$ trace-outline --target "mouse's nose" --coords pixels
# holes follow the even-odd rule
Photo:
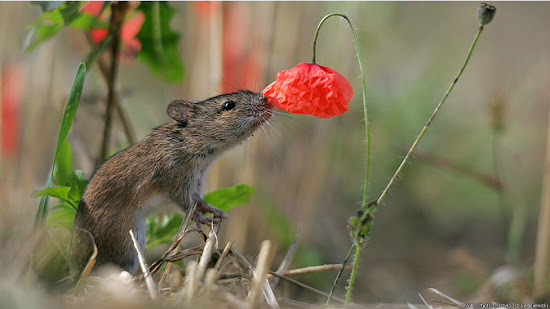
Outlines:
[[[268,101],[267,97],[262,94],[261,95],[260,102],[262,103],[265,108],[272,108],[272,104]]]

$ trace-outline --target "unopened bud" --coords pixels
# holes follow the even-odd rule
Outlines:
[[[486,3],[481,3],[477,11],[477,17],[480,25],[483,26],[491,22],[494,17],[496,12],[496,8],[493,6]]]

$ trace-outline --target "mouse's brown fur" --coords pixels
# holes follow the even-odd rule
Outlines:
[[[143,140],[117,153],[102,164],[92,176],[81,200],[75,220],[71,263],[74,276],[82,271],[92,252],[90,235],[82,230],[90,232],[99,250],[95,265],[115,264],[133,274],[137,269],[137,257],[128,230],[133,229],[141,247],[145,246],[146,229],[145,218],[150,209],[165,201],[176,203],[184,211],[196,202],[199,210],[212,212],[216,216],[227,216],[223,212],[209,205],[202,200],[201,190],[204,177],[212,162],[225,151],[240,143],[253,134],[256,129],[272,116],[272,108],[263,95],[246,90],[214,97],[201,102],[174,101],[168,106],[167,113],[174,121],[155,128],[153,132]],[[192,218],[201,223],[209,222],[197,211]]]

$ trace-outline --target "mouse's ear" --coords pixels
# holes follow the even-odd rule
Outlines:
[[[188,121],[192,116],[193,103],[188,102],[183,100],[174,100],[169,104],[167,108],[167,112],[168,116],[184,125],[187,125]]]

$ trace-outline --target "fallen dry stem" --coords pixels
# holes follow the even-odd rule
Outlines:
[[[180,226],[176,239],[169,248],[158,261],[153,264],[152,267],[158,263],[158,269],[155,270],[156,273],[164,261],[164,259],[170,255],[174,251],[179,250],[180,245],[182,241],[186,234],[187,229],[189,225],[192,215],[195,212],[197,205],[195,202],[187,212]],[[169,262],[166,267],[159,283],[159,288],[162,288],[167,277],[171,269],[172,263]]]
[[[219,224],[215,225],[210,230],[208,238],[204,246],[202,254],[200,258],[199,263],[197,269],[197,276],[198,280],[203,280],[206,270],[206,268],[211,258],[214,251],[217,247],[218,239],[216,233],[219,227]]]
[[[329,294],[317,289],[303,283],[296,280],[283,275],[280,275],[274,272],[269,272],[270,275],[277,277],[295,285],[305,289],[319,295],[324,297],[328,297],[330,295]],[[346,300],[333,296],[332,295],[332,299],[336,300],[342,303],[346,302],[344,301]]]
[[[142,249],[139,245],[131,228],[129,231],[135,249],[138,255],[139,264],[144,275],[145,281],[150,295],[152,300],[158,299],[158,291],[150,272],[146,264]]]
[[[217,261],[214,267],[215,271],[219,271],[221,264],[223,260],[230,250],[232,246],[235,241],[234,239],[231,239],[226,245],[220,256]]]
[[[311,266],[302,268],[292,269],[287,271],[282,274],[284,276],[291,276],[308,274],[328,271],[335,270],[339,270],[342,266],[342,264],[325,264],[327,265]],[[346,266],[345,265],[344,270],[348,270],[351,269],[351,266]]]
[[[93,250],[92,254],[89,259],[80,277],[74,291],[73,290],[73,295],[77,295],[80,291],[82,287],[83,283],[86,279],[95,265],[98,252],[97,246],[96,246],[94,237],[93,236],[89,231],[79,228],[76,229],[85,233],[89,236],[91,240],[91,244],[93,245]]]
[[[274,255],[274,246],[272,242],[265,239],[262,243],[258,258],[256,269],[252,269],[254,277],[247,299],[248,304],[250,308],[255,308],[259,301],[260,293],[263,289],[266,300],[271,307],[279,307],[269,284],[266,278],[267,272],[271,265]],[[269,291],[271,291],[271,296]]]
[[[285,256],[276,272],[276,273],[280,274],[284,274],[287,270],[288,269],[296,251],[299,240],[299,234],[297,234],[293,242],[289,248]],[[272,277],[272,275],[270,279],[270,284],[272,288],[276,288],[275,287],[280,279],[277,277]]]

